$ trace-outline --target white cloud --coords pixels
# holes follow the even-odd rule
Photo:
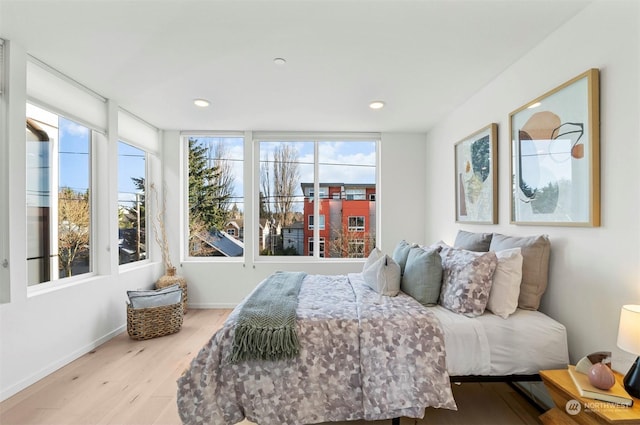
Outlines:
[[[60,120],[60,130],[63,135],[66,135],[80,137],[87,137],[90,130],[86,127],[74,122],[66,120]]]

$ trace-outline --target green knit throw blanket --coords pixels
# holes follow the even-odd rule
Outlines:
[[[298,301],[298,294],[303,280],[306,274],[301,272],[275,272],[249,296],[240,310],[236,325],[230,361],[234,363],[247,360],[277,360],[296,357],[299,352],[299,342],[296,331],[296,312]]]

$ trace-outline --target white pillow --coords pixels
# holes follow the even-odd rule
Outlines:
[[[382,254],[380,250],[376,248],[370,255],[367,260],[362,273],[363,279],[368,286],[380,294],[387,296],[396,296],[400,290],[401,272],[400,265],[387,255]]]
[[[367,258],[363,267],[362,271],[364,274],[364,271],[372,265],[380,258],[384,256],[384,254],[379,248],[375,247],[371,252]]]
[[[498,263],[493,276],[493,281],[487,305],[487,309],[499,316],[505,319],[517,310],[520,287],[522,279],[522,271],[523,257],[521,253],[521,248],[514,248],[495,252],[498,259]]]

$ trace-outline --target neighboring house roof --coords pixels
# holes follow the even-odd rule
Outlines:
[[[321,182],[318,187],[335,187],[354,188],[375,188],[375,183],[342,183],[338,182],[332,183],[325,183]],[[303,182],[300,187],[304,188],[313,187],[315,183],[309,183]]]
[[[238,229],[242,228],[244,225],[244,220],[236,219],[237,220],[232,220],[227,223],[227,227],[232,226]]]
[[[282,229],[304,229],[304,222],[300,221],[297,221],[287,226],[283,226]]]
[[[238,257],[243,255],[244,247],[243,243],[225,233],[218,230],[212,230],[208,232],[201,232],[198,236],[201,240],[218,251],[223,255],[229,257]]]

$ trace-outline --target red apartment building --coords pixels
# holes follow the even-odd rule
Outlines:
[[[319,196],[320,208],[318,221],[320,236],[320,257],[328,257],[343,258],[347,257],[362,258],[375,247],[375,230],[376,226],[375,205],[375,184],[320,183],[319,187]],[[314,183],[302,183],[301,187],[305,197],[304,210],[304,241],[305,239],[304,255],[313,255],[313,234],[315,221],[314,212]]]

